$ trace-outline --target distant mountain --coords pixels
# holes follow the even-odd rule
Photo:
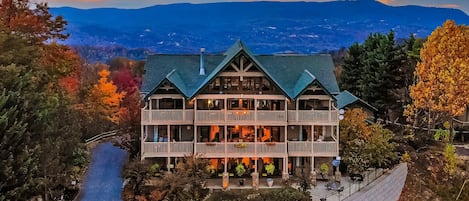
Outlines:
[[[145,48],[155,52],[168,53],[197,53],[201,47],[205,47],[208,52],[215,53],[223,51],[237,39],[241,39],[256,53],[260,54],[283,53],[311,53],[347,47],[354,42],[361,42],[372,32],[379,32],[386,33],[394,29],[398,38],[408,37],[412,32],[421,37],[426,37],[447,19],[453,19],[459,24],[469,24],[469,16],[460,10],[441,8],[433,8],[414,6],[391,7],[371,0],[360,1],[312,2],[249,2],[198,4],[183,4],[161,5],[139,9],[91,9],[85,10],[66,7],[60,8],[51,8],[51,12],[55,15],[62,15],[69,22],[68,31],[72,36],[65,42],[70,45],[99,46],[122,46],[128,48]]]

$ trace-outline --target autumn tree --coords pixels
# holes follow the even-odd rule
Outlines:
[[[121,113],[120,105],[122,100],[125,95],[125,92],[118,92],[117,88],[109,78],[110,72],[106,69],[104,69],[99,72],[100,78],[97,84],[94,85],[87,97],[86,104],[86,111],[90,114],[96,114],[99,118],[106,119],[111,122],[117,124],[119,121]]]
[[[464,113],[469,103],[469,97],[465,94],[469,93],[469,26],[457,25],[453,20],[448,20],[440,27],[436,28],[428,38],[423,47],[420,53],[421,60],[416,67],[415,74],[417,81],[410,89],[410,95],[413,101],[408,107],[406,113],[411,121],[412,119],[416,125],[425,122],[430,128],[445,121],[451,121],[451,119]]]
[[[74,163],[76,153],[83,149],[82,145],[79,120],[83,118],[73,110],[72,103],[60,85],[59,80],[70,75],[74,70],[77,57],[63,53],[63,48],[55,48],[52,44],[36,43],[41,40],[15,31],[9,31],[7,27],[0,23],[0,88],[5,90],[1,97],[6,102],[0,110],[0,119],[9,121],[3,127],[4,131],[0,132],[0,150],[5,151],[1,153],[0,162],[1,166],[0,171],[0,200],[27,200],[33,196],[40,195],[47,201],[50,197],[56,197],[61,196],[70,183],[73,168],[81,169],[85,164]],[[24,15],[16,13],[11,15]]]
[[[61,33],[65,30],[66,22],[61,16],[54,17],[49,11],[47,3],[32,3],[28,0],[2,0],[0,7],[0,17],[3,27],[10,31],[12,31],[37,43],[41,43],[47,40],[62,40],[68,38],[68,35]]]
[[[386,168],[392,166],[397,160],[397,155],[395,151],[395,144],[390,142],[394,135],[390,130],[383,128],[383,126],[377,123],[370,125],[366,124],[367,115],[361,109],[358,108],[347,111],[344,115],[344,119],[340,123],[340,138],[341,156],[343,156],[343,160],[347,165],[349,173],[360,173],[371,167],[380,168]]]

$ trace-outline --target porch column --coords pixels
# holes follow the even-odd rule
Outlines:
[[[167,150],[169,155],[171,152],[170,147],[171,143],[170,145],[171,142],[170,137],[170,126],[168,123],[167,128],[167,147],[168,145]]]
[[[259,175],[257,165],[259,164],[257,163],[258,159],[259,158],[255,157],[254,164],[255,168],[253,173],[251,173],[252,179],[252,185],[255,190],[257,190],[259,186]]]
[[[170,171],[171,165],[171,160],[170,159],[172,158],[168,157],[167,158],[167,170]]]
[[[256,124],[257,120],[257,113],[258,101],[255,97],[254,100],[254,121]]]
[[[255,141],[255,148],[254,152],[256,157],[257,155],[258,142],[257,139],[257,132],[258,126],[256,125],[255,124],[254,129],[255,133],[254,131],[255,136],[254,141],[255,139],[254,143]]]
[[[194,151],[194,154],[197,154],[197,148],[196,150],[197,145],[196,147],[197,143],[197,125],[194,124],[193,130],[194,138],[193,142],[195,143],[193,145],[194,149],[193,147]]]
[[[194,124],[198,121],[197,114],[197,99],[195,98],[193,99],[194,103],[194,110],[193,108],[194,112]]]
[[[227,125],[224,125],[224,153],[226,157],[228,153],[226,152],[228,152],[227,147],[227,140],[228,132]],[[225,166],[226,168],[226,163]]]
[[[296,117],[296,122],[300,121],[299,120],[299,101],[301,100],[297,99],[296,102],[296,108],[295,112],[296,116],[295,119]]]
[[[222,178],[222,186],[225,190],[226,189],[229,187],[229,173],[227,171],[227,167],[228,159],[226,156],[224,159],[224,170]]]
[[[186,112],[185,99],[186,98],[182,97],[183,108],[182,112],[183,112],[182,116],[182,120],[185,121],[186,121]]]
[[[153,111],[152,104],[152,99],[150,98],[148,111],[149,111],[148,117],[150,122],[152,122],[153,118],[152,120],[152,109]]]
[[[314,136],[314,123],[311,127],[311,132],[312,136],[311,140],[312,138],[311,145],[311,151],[312,155],[311,166],[313,170],[314,168],[314,155],[315,157],[314,148],[314,139],[315,141]]]
[[[224,122],[228,121],[227,120],[227,111],[228,109],[227,98],[224,98]]]
[[[141,147],[140,151],[141,150],[140,154],[141,160],[144,160],[144,142],[146,139],[144,138],[144,134],[145,130],[144,127],[146,126],[142,125],[141,128]],[[145,129],[148,130],[148,128]]]
[[[339,125],[336,125],[336,138],[337,152],[337,157],[339,154],[339,142],[340,136],[339,129]]]
[[[288,156],[287,145],[287,141],[288,125],[286,125],[285,127],[284,125],[285,131],[284,140],[285,148],[283,160],[283,164],[282,179],[284,180],[288,180],[289,176],[288,171]]]

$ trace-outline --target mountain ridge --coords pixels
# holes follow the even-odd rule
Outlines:
[[[171,53],[197,53],[201,47],[206,47],[208,52],[221,52],[238,39],[243,40],[256,53],[265,54],[289,52],[298,53],[313,53],[350,46],[354,42],[361,42],[371,33],[377,32],[386,33],[394,29],[397,37],[404,38],[413,33],[420,37],[426,37],[438,26],[448,18],[455,20],[459,24],[469,24],[469,16],[462,11],[455,9],[409,6],[392,7],[372,0],[364,1],[302,2],[232,2],[197,4],[182,3],[178,4],[158,5],[137,9],[100,8],[92,9],[80,9],[69,7],[51,8],[51,12],[55,15],[62,15],[69,22],[68,31],[72,36],[65,43],[72,45],[122,46],[128,48],[147,48],[154,52]]]

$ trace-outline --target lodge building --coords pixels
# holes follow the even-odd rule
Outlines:
[[[246,166],[248,173],[254,173],[256,178],[265,176],[264,164],[273,163],[276,168],[275,174],[284,179],[299,172],[311,171],[311,166],[318,170],[320,161],[331,161],[338,155],[339,143],[339,112],[335,96],[339,94],[339,88],[333,71],[334,67],[331,56],[323,54],[311,55],[254,55],[242,41],[237,41],[224,54],[214,55],[205,53],[202,48],[200,54],[190,55],[173,55],[157,54],[148,57],[141,90],[144,97],[144,105],[141,115],[141,160],[152,160],[172,169],[179,159],[190,153],[196,153],[205,158],[209,158],[216,175],[223,178],[224,184],[234,173],[234,166],[241,163]]]

